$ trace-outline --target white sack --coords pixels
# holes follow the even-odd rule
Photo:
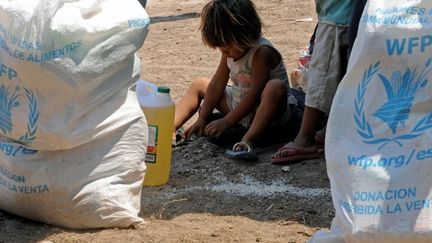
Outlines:
[[[142,45],[148,31],[149,17],[137,0],[31,0],[0,0],[0,100],[4,106],[0,108],[0,134],[20,142],[38,150],[52,150],[67,149],[84,144],[137,118],[131,115],[114,121],[104,121],[123,104],[111,102],[111,97],[120,92],[125,96],[128,88],[139,78],[139,60],[134,54]]]
[[[52,224],[74,228],[127,227],[143,221],[139,218],[141,190],[145,171],[144,157],[146,150],[148,131],[147,123],[137,101],[136,96],[129,88],[138,78],[140,63],[135,54],[143,43],[148,31],[149,17],[136,0],[31,0],[0,0],[0,209],[25,217]]]
[[[352,51],[347,72],[338,89],[333,104],[328,122],[326,141],[326,153],[327,167],[336,215],[329,233],[320,232],[310,241],[315,242],[432,242],[432,76],[432,0],[374,0],[368,1],[361,20],[356,41]]]
[[[59,151],[39,151],[33,155],[22,154],[15,156],[9,156],[0,152],[0,208],[9,212],[28,218],[47,223],[72,228],[90,228],[127,227],[144,221],[138,215],[140,207],[141,192],[145,169],[144,156],[146,151],[147,135],[147,125],[146,120],[142,117],[105,135],[105,137],[69,150]],[[20,147],[20,144],[2,142],[1,146],[12,151]],[[136,105],[132,95],[128,105],[124,107],[127,116],[127,109],[133,112]]]

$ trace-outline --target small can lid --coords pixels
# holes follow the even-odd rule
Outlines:
[[[165,86],[159,86],[157,90],[158,93],[170,93],[170,88],[169,88]]]

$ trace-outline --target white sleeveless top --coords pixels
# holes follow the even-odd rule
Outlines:
[[[252,61],[255,53],[258,48],[264,45],[269,46],[276,50],[273,45],[269,40],[264,37],[261,37],[255,46],[250,49],[241,59],[235,61],[231,58],[227,58],[227,64],[230,71],[229,75],[232,85],[228,92],[227,100],[230,110],[232,110],[237,106],[247,93],[251,86]],[[273,69],[270,72],[269,80],[278,79],[285,83],[287,87],[288,93],[288,104],[298,104],[294,96],[292,96],[285,66],[281,57],[280,63]],[[251,122],[254,115],[254,111],[253,113],[248,115],[239,122],[241,124],[245,127],[249,127]]]

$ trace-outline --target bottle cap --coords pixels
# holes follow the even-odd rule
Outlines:
[[[158,93],[170,93],[170,88],[169,88],[165,86],[159,86],[157,90]]]

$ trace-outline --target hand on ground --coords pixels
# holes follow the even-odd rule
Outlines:
[[[208,124],[205,128],[205,134],[210,137],[215,137],[217,138],[221,136],[225,130],[226,130],[231,126],[226,122],[227,121],[223,118],[214,121]]]
[[[200,137],[205,135],[205,131],[204,131],[207,124],[207,122],[206,121],[202,119],[198,119],[194,124],[185,130],[184,134],[185,138],[189,139],[191,135],[195,133],[197,135]]]

